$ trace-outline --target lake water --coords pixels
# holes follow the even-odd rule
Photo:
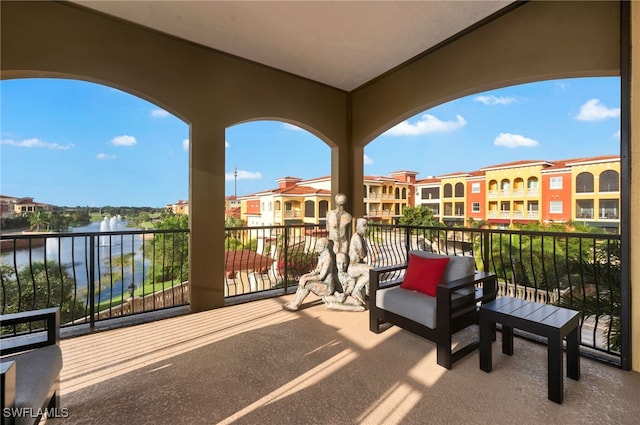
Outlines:
[[[100,281],[100,288],[96,288],[96,292],[102,289],[100,298],[104,299],[124,293],[132,283],[137,287],[143,284],[145,272],[151,262],[147,259],[143,261],[142,249],[143,241],[142,234],[133,235],[107,235],[94,238],[96,262],[95,266],[96,284]],[[15,252],[5,252],[0,257],[0,263],[14,267],[19,270],[34,262],[51,261],[60,266],[76,280],[76,286],[79,291],[85,290],[89,281],[90,243],[90,236],[71,236],[59,237],[46,235],[45,245],[28,249],[20,249]],[[97,233],[101,231],[116,231],[139,230],[126,227],[126,222],[118,220],[111,220],[111,226],[105,227],[104,222],[94,222],[84,226],[70,229],[69,233]],[[124,256],[133,256],[133,261],[124,262],[124,267],[118,259]],[[111,257],[113,264],[109,261]]]

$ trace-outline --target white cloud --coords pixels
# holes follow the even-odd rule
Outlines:
[[[154,118],[164,118],[170,116],[170,113],[162,109],[153,109],[151,112],[151,116]]]
[[[480,96],[474,97],[474,101],[480,102],[486,105],[507,105],[511,103],[515,102],[516,99],[512,97],[499,97],[491,95],[484,95]]]
[[[539,144],[536,140],[520,135],[508,133],[501,133],[494,139],[494,145],[498,146],[502,146],[510,148],[523,147],[531,147],[536,146]]]
[[[295,125],[288,123],[284,123],[282,124],[283,128],[284,128],[288,130],[299,131],[304,131],[303,129]]]
[[[237,170],[237,179],[240,180],[251,180],[262,179],[263,177],[261,173],[259,172],[254,172],[242,170]],[[233,171],[225,174],[225,180],[228,181],[232,181],[235,179]]]
[[[3,139],[0,144],[18,147],[29,148],[43,148],[55,150],[67,150],[71,149],[74,145],[72,144],[62,145],[55,143],[46,142],[36,138],[32,138],[19,141],[14,140],[10,139]]]
[[[182,142],[182,147],[184,151],[189,151],[189,147],[190,143],[189,139],[184,139]]]
[[[554,83],[554,88],[557,90],[555,91],[563,92],[567,90],[570,86],[570,83],[563,81],[558,81]]]
[[[612,137],[618,139],[620,139],[621,135],[620,130],[619,128],[618,131],[613,134]]]
[[[370,157],[365,154],[363,160],[363,164],[366,165],[371,165],[375,162]]]
[[[615,118],[620,116],[620,108],[609,108],[602,104],[601,104],[599,99],[590,99],[581,106],[578,114],[575,118],[582,121],[598,121],[603,120],[609,118]]]
[[[97,159],[102,160],[113,160],[117,158],[117,156],[112,154],[109,154],[101,153],[97,155]]]
[[[438,132],[448,132],[456,130],[466,125],[466,120],[458,114],[455,121],[443,121],[434,116],[429,114],[424,114],[420,120],[413,124],[407,120],[400,123],[385,132],[384,134],[393,136],[420,135]]]
[[[137,142],[135,137],[127,135],[121,135],[123,136],[118,136],[114,138],[109,142],[111,145],[120,146],[132,146],[136,144]]]
[[[226,148],[230,147],[230,145],[225,139],[225,148]]]

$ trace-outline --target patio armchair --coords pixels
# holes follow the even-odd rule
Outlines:
[[[470,325],[478,323],[479,306],[496,298],[497,279],[495,274],[475,270],[475,263],[473,257],[440,255],[423,251],[411,251],[408,263],[370,269],[370,330],[375,333],[379,333],[386,329],[385,323],[398,326],[435,343],[437,347],[437,363],[449,370],[455,362],[479,347],[479,340],[475,339],[465,345],[452,347],[452,335]],[[386,281],[382,280],[391,275],[401,277]]]
[[[37,424],[45,412],[49,416],[58,415],[59,401],[59,378],[62,365],[62,355],[59,343],[60,313],[58,307],[38,310],[9,314],[0,316],[0,326],[15,331],[9,336],[3,336],[0,340],[0,357],[2,410],[0,416],[2,425],[9,424]],[[45,323],[46,329],[23,333],[17,326],[36,322]]]

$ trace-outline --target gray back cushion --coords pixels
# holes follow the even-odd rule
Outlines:
[[[450,259],[445,270],[442,280],[444,282],[455,280],[473,275],[475,271],[475,261],[473,257],[459,256],[450,256],[418,250],[413,250],[409,253],[426,258],[440,258],[447,257]]]

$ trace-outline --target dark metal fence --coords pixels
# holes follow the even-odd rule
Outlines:
[[[61,310],[61,322],[63,326],[86,324],[94,325],[96,321],[188,304],[188,230],[155,230],[151,231],[121,231],[77,233],[1,235],[0,280],[0,312],[4,314],[58,306]]]
[[[621,350],[620,314],[621,308],[620,236],[603,233],[566,233],[508,230],[407,226],[370,224],[368,238],[370,245],[372,264],[378,266],[406,263],[410,250],[418,249],[450,255],[461,255],[474,257],[477,270],[491,271],[498,275],[499,296],[509,296],[567,307],[581,312],[581,341],[583,347],[611,358],[614,363],[619,362]]]
[[[225,297],[232,298],[249,294],[262,293],[268,293],[274,295],[286,294],[291,291],[291,286],[296,286],[299,277],[315,268],[317,261],[317,254],[315,250],[317,239],[327,235],[325,227],[320,225],[288,225],[286,226],[270,226],[226,228],[225,249]]]
[[[188,230],[158,230],[22,235],[1,235],[2,249],[0,283],[0,305],[2,314],[54,306],[60,306],[63,326],[89,323],[121,316],[188,304]],[[463,255],[475,258],[477,269],[496,273],[499,278],[499,294],[569,307],[581,312],[582,347],[620,359],[620,310],[621,306],[620,235],[564,233],[370,224],[366,238],[369,244],[369,263],[373,267],[405,263],[411,250],[418,249],[453,255]],[[296,287],[299,277],[316,266],[317,258],[315,247],[317,239],[327,235],[322,225],[273,226],[226,228],[224,295],[230,300],[245,296],[265,297],[289,293]]]

